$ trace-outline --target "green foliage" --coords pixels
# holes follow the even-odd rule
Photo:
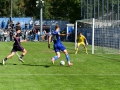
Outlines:
[[[87,0],[82,0],[82,2],[81,4],[81,0],[44,0],[43,13],[43,19],[53,19],[64,20],[68,20],[73,23],[74,23],[76,19],[81,19],[86,18],[87,14],[86,11],[87,13]],[[41,1],[39,0],[12,0],[13,4],[12,3],[13,7],[13,17],[20,16],[30,16],[35,18],[33,19],[39,19],[40,17],[40,5],[39,3],[37,7],[36,5],[36,1]],[[2,16],[9,17],[10,15],[10,11],[11,3],[10,5],[11,1],[10,3],[11,0],[0,0],[0,17],[4,17]],[[91,18],[93,15],[92,11],[93,13],[94,4],[94,0],[88,0],[88,18]],[[114,11],[117,12],[117,6],[118,0],[113,0],[114,2]],[[96,13],[96,17],[98,13],[97,8],[98,10],[98,0],[95,0]],[[104,0],[104,6],[105,4],[104,11],[106,14],[107,10],[107,0]],[[112,9],[112,0],[109,0],[109,11],[113,10]],[[102,13],[102,0],[100,0],[100,16]],[[84,12],[82,16],[81,15],[81,7],[82,5],[82,9]]]

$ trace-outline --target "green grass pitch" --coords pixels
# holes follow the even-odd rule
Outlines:
[[[78,54],[75,55],[74,47],[74,43],[68,42],[63,42],[63,43],[66,47],[69,53],[69,55],[74,66],[68,67],[67,62],[66,62],[65,66],[60,66],[60,61],[62,60],[66,61],[65,56],[61,51],[61,59],[60,57],[57,61],[56,60],[54,65],[51,64],[51,62],[50,58],[54,56],[55,54],[52,47],[52,43],[51,45],[51,49],[47,49],[47,42],[25,42],[27,43],[22,43],[22,45],[27,51],[27,55],[23,58],[25,62],[24,64],[18,61],[18,56],[16,55],[8,60],[4,66],[1,63],[0,68],[0,90],[120,90],[120,70],[119,53],[118,55],[103,55],[107,57],[111,56],[111,58],[107,58],[96,55],[91,54],[91,48],[89,45],[88,49],[88,53],[90,54],[85,54],[83,47],[80,47],[79,50]],[[0,58],[1,60],[10,54],[11,49],[13,42],[0,42]],[[118,59],[114,59],[115,56],[119,58]],[[20,54],[22,53],[18,52],[20,56]]]

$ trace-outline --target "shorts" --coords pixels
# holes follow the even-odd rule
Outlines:
[[[22,51],[21,52],[25,49],[23,47],[19,46],[13,46],[11,53],[12,52]]]
[[[56,52],[60,52],[60,50],[63,51],[66,49],[64,45],[61,43],[57,44],[54,44],[54,51]]]
[[[81,45],[85,46],[85,43],[83,42],[78,42],[77,45],[80,46]]]

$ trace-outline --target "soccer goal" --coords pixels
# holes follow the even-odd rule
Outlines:
[[[92,47],[87,49],[89,49],[89,52],[90,50],[92,54],[119,54],[120,50],[120,29],[119,24],[120,26],[120,21],[118,20],[98,20],[93,18],[93,19],[80,20],[76,20],[75,25],[75,47],[76,45],[76,41],[78,33],[81,32],[84,34],[88,41],[89,45],[90,46]]]

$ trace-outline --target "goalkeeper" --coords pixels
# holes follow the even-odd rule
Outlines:
[[[83,36],[81,32],[80,32],[78,37],[77,38],[77,43],[76,50],[75,54],[77,54],[79,46],[82,45],[83,45],[84,48],[86,52],[86,54],[88,54],[86,45],[87,44],[88,45],[87,39],[86,39],[84,35]],[[86,40],[86,44],[85,43]]]

